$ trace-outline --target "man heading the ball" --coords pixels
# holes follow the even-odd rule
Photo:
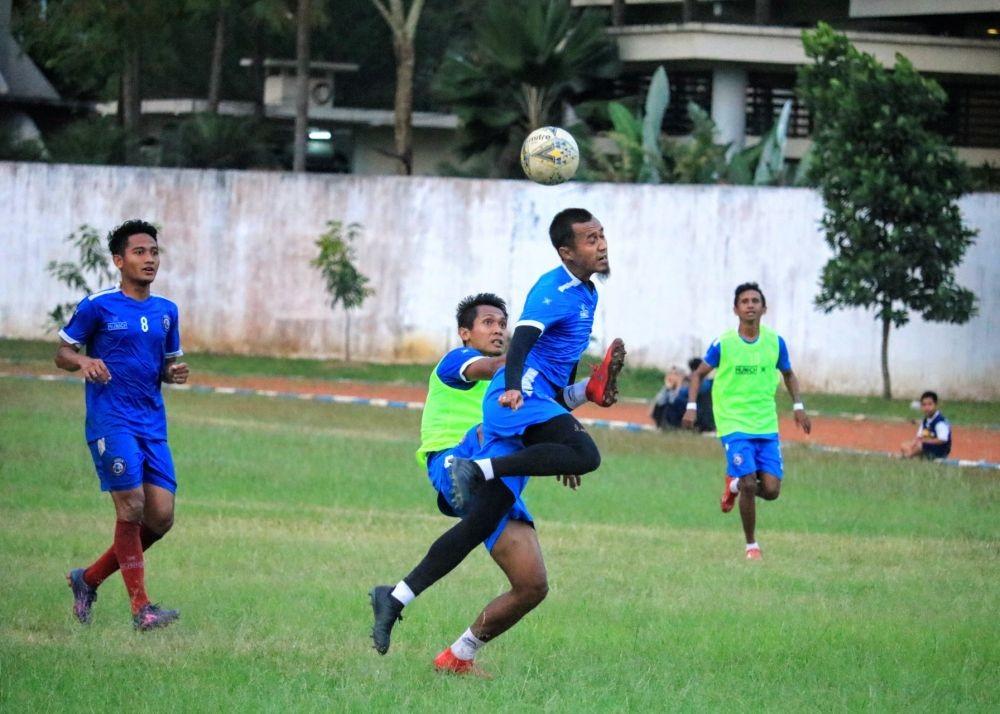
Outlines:
[[[89,622],[98,586],[119,568],[131,602],[134,628],[143,631],[171,624],[180,614],[151,603],[146,593],[144,575],[144,551],[164,536],[173,524],[176,479],[167,437],[166,418],[160,383],[185,384],[189,373],[187,365],[176,361],[181,354],[177,305],[149,291],[160,264],[156,227],[142,220],[130,220],[110,232],[108,246],[121,277],[120,286],[87,296],[79,303],[68,325],[58,333],[62,339],[55,356],[56,366],[71,372],[81,371],[86,381],[86,438],[102,490],[110,492],[116,515],[113,544],[90,567],[73,569],[67,576],[74,598],[74,614],[81,623]],[[85,345],[86,356],[78,351]]]
[[[712,388],[712,400],[717,430],[727,457],[727,472],[721,503],[722,512],[731,511],[738,495],[740,512],[746,540],[746,558],[754,561],[763,557],[755,536],[755,497],[772,500],[778,499],[783,473],[783,464],[779,439],[775,395],[780,373],[793,400],[794,422],[808,434],[812,425],[802,405],[797,377],[793,372],[784,338],[760,323],[766,311],[766,298],[757,283],[740,284],[735,290],[733,310],[739,320],[738,328],[725,333],[711,344],[702,363],[691,376],[689,393],[696,394],[704,377],[715,368],[716,375]],[[696,419],[697,404],[689,402],[681,424],[692,429]]]
[[[517,325],[505,369],[498,369],[485,393],[482,438],[472,429],[451,457],[450,486],[444,493],[452,509],[461,514],[463,519],[435,542],[419,565],[394,588],[379,586],[371,592],[375,621],[372,632],[376,650],[383,654],[389,649],[391,631],[404,606],[459,564],[474,547],[492,534],[518,501],[529,475],[582,474],[596,469],[601,459],[591,438],[569,411],[589,400],[607,407],[615,402],[617,391],[616,380],[623,363],[624,349],[620,340],[616,340],[590,378],[574,383],[577,362],[588,345],[597,293],[589,278],[596,273],[608,273],[607,246],[601,226],[587,210],[571,209],[556,215],[549,232],[564,264],[541,278],[529,294],[522,321]],[[534,532],[515,526],[527,540],[519,569],[531,575],[521,603],[502,602],[507,593],[489,605],[466,634],[436,659],[438,668],[463,672],[483,644],[508,628],[546,596],[545,572],[540,553],[533,555],[529,546],[538,547]],[[490,423],[490,415],[502,410],[504,416],[520,412],[521,426],[508,419],[498,427]],[[507,394],[507,369],[516,373],[513,383],[521,399],[514,403]],[[465,465],[466,485],[456,487],[456,465]],[[514,618],[497,617],[505,605]],[[479,463],[492,467],[488,479]],[[578,479],[570,476],[567,485],[576,486]]]

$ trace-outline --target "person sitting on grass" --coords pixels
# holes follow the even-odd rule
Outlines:
[[[940,412],[938,404],[938,395],[933,391],[926,391],[921,395],[920,408],[924,414],[915,438],[901,444],[901,453],[904,458],[910,458],[921,457],[929,459],[935,459],[946,458],[950,453],[952,445],[951,425]]]

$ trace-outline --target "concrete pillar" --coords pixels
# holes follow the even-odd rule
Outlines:
[[[734,142],[734,148],[742,148],[745,137],[746,115],[745,107],[747,82],[747,72],[743,69],[728,67],[718,67],[713,69],[712,84],[711,115],[718,129],[720,140],[724,143]]]

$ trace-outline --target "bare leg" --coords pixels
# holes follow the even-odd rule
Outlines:
[[[764,472],[757,472],[741,478],[739,484],[739,508],[747,545],[755,542],[755,499],[758,495],[765,500],[776,500],[780,494],[781,480],[774,475]]]
[[[477,617],[471,629],[475,637],[485,642],[495,638],[513,626],[545,598],[548,590],[546,571],[536,533],[533,527],[524,522],[511,520],[494,546],[491,555],[507,576],[512,588],[491,601]]]
[[[145,504],[142,521],[145,526],[160,538],[167,533],[173,526],[175,497],[170,491],[161,487],[148,483],[143,485]]]

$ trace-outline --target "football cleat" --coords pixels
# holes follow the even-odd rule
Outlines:
[[[731,512],[735,504],[738,493],[734,493],[731,489],[732,483],[739,480],[726,474],[725,481],[724,491],[720,501],[721,511],[725,513]]]
[[[493,679],[491,675],[476,664],[474,659],[466,660],[461,659],[455,656],[450,647],[438,654],[434,661],[434,666],[437,671],[454,674],[475,676],[487,679]]]
[[[467,511],[476,492],[485,479],[481,469],[471,460],[459,458],[454,458],[449,469],[449,474],[451,482],[451,499],[454,510],[460,513]]]
[[[84,579],[85,568],[78,568],[73,570],[66,576],[68,584],[72,591],[74,599],[73,613],[80,623],[85,624],[90,623],[92,605],[97,600],[97,590],[88,585]]]
[[[762,553],[760,547],[755,547],[746,549],[746,560],[762,560]]]
[[[381,655],[385,655],[390,646],[391,633],[396,621],[403,619],[401,613],[403,605],[391,595],[393,587],[386,585],[373,587],[369,594],[374,616],[374,622],[371,635],[375,650]]]
[[[147,604],[140,609],[140,611],[133,616],[133,623],[136,630],[141,631],[146,631],[167,626],[178,620],[180,615],[179,610],[166,610],[161,608],[155,604]]]
[[[615,403],[618,395],[617,378],[623,366],[626,353],[623,340],[619,338],[615,338],[609,347],[601,363],[594,367],[585,391],[588,400],[602,407],[609,407]]]

